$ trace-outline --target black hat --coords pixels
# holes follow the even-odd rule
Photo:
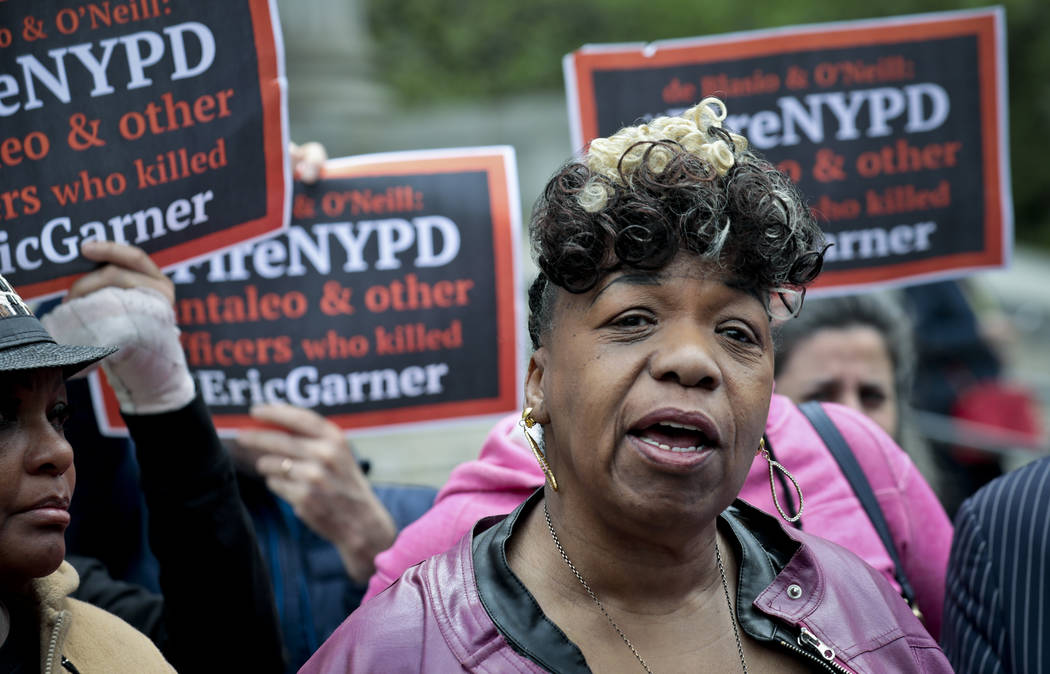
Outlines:
[[[62,368],[66,378],[116,351],[117,347],[58,345],[9,283],[0,275],[0,372],[56,367]]]

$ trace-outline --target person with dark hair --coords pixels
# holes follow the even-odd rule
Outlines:
[[[979,425],[1007,431],[1009,435],[1037,444],[1043,436],[1043,425],[1038,401],[1032,392],[1005,377],[1001,356],[985,336],[961,280],[912,285],[903,290],[914,320],[918,361],[913,402],[916,409]],[[978,489],[1003,473],[999,453],[968,446],[968,433],[961,432],[952,443],[942,440],[932,442],[939,469],[944,475],[942,495],[949,514],[954,516],[961,503]]]
[[[899,442],[902,420],[906,415],[915,366],[915,352],[910,319],[900,306],[887,297],[870,294],[834,297],[811,301],[797,319],[783,323],[774,332],[776,349],[775,374],[777,392],[790,398],[797,403],[813,400],[843,404],[869,416]]]
[[[925,449],[910,427],[902,426],[914,360],[909,319],[897,305],[883,296],[866,295],[806,301],[805,312],[774,327],[776,393],[771,400],[763,444],[776,460],[788,466],[805,489],[806,513],[793,524],[848,548],[878,570],[912,602],[932,636],[939,636],[952,526],[937,497],[910,457],[919,458],[933,475]],[[434,508],[402,533],[391,548],[379,554],[366,599],[376,595],[397,579],[408,567],[453,545],[480,517],[510,512],[544,482],[543,477],[515,429],[513,414],[498,423],[485,442],[479,458],[456,468],[437,497]],[[876,513],[885,523],[884,539],[828,446],[795,404],[813,400],[829,403],[821,406],[852,453],[872,494]],[[777,490],[771,493],[765,462],[756,460],[738,496],[769,513],[776,513],[781,502],[788,512],[796,513],[795,492],[787,479],[778,479]],[[539,329],[551,319],[543,303],[544,283],[532,285],[534,347],[538,348]],[[911,449],[907,455],[890,437]]]
[[[174,671],[146,637],[113,615],[67,596],[77,585],[77,574],[65,560],[64,531],[69,522],[68,509],[75,483],[73,452],[62,432],[69,415],[64,379],[114,352],[116,348],[100,346],[65,346],[56,343],[6,280],[0,277],[0,402],[0,670],[7,672],[54,672],[61,671],[156,672]]]
[[[455,547],[408,570],[396,584],[357,609],[305,666],[304,671],[658,671],[789,671],[951,671],[936,644],[884,577],[843,548],[803,531],[782,528],[776,519],[736,499],[762,443],[774,380],[770,319],[793,316],[822,263],[823,237],[793,184],[747,148],[745,139],[721,129],[725,106],[707,98],[678,118],[660,118],[593,142],[585,159],[568,164],[552,178],[535,211],[530,230],[542,272],[530,291],[530,332],[536,344],[526,379],[523,429],[547,482],[507,517],[482,520]],[[770,471],[784,468],[770,459]]]

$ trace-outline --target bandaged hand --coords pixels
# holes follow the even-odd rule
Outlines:
[[[66,301],[41,319],[45,326],[58,343],[119,346],[120,350],[102,361],[102,366],[124,413],[152,414],[177,410],[189,404],[195,396],[194,385],[179,340],[172,303],[174,292],[170,282],[141,249],[109,242],[93,242],[84,246],[84,257],[109,264],[78,279]]]

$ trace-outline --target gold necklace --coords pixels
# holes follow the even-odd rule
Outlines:
[[[650,668],[626,635],[609,614],[600,600],[569,558],[562,545],[552,524],[546,500],[544,500],[544,513],[547,526],[553,541],[560,555],[572,573],[604,616],[639,662],[647,674],[653,674]],[[729,610],[731,623],[743,672],[748,674],[748,670],[730,596],[727,579],[718,544],[716,538],[715,545],[716,559],[727,604]]]

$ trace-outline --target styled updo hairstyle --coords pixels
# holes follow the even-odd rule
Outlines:
[[[722,128],[727,109],[719,99],[707,98],[678,117],[659,117],[648,123],[623,128],[614,135],[592,141],[585,158],[567,163],[552,177],[535,206],[530,223],[530,239],[540,272],[529,291],[529,331],[534,348],[539,348],[541,335],[552,320],[554,285],[574,294],[588,292],[608,273],[623,269],[658,270],[671,262],[681,249],[717,263],[728,275],[761,295],[776,287],[803,287],[818,275],[823,261],[823,236],[796,186],[770,163],[748,149],[747,140]]]

